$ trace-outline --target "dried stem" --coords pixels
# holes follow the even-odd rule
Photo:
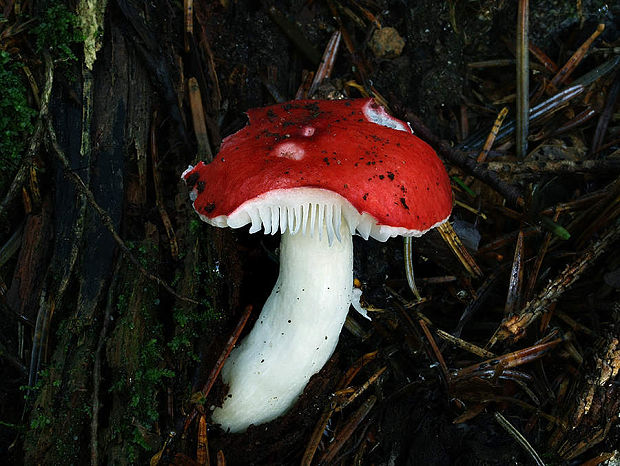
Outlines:
[[[523,159],[527,152],[529,125],[529,51],[528,47],[529,27],[529,0],[519,0],[518,7],[517,24],[516,55],[517,63],[516,67],[517,83],[517,100],[516,105],[517,109],[516,124],[516,151],[518,159]]]

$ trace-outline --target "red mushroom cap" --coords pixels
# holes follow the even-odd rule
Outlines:
[[[247,111],[250,123],[238,132],[224,139],[220,151],[213,162],[206,166],[202,161],[182,174],[193,194],[194,207],[203,219],[223,227],[228,218],[249,202],[277,191],[281,197],[286,195],[285,190],[304,188],[329,191],[345,199],[358,213],[371,215],[377,225],[395,229],[391,234],[419,235],[447,219],[452,209],[452,196],[449,179],[442,163],[431,147],[414,135],[407,124],[388,115],[383,108],[370,99],[332,101],[300,100]],[[233,222],[235,227],[242,226],[237,222]],[[246,214],[245,224],[250,223]]]

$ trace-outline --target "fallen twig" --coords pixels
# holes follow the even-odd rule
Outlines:
[[[340,41],[342,36],[340,31],[336,31],[332,35],[326,47],[319,66],[307,94],[308,97],[312,97],[324,80],[330,77],[332,72],[339,47]]]
[[[524,236],[523,231],[519,231],[517,238],[510,277],[509,284],[508,293],[505,304],[504,314],[507,316],[513,315],[515,310],[519,308],[520,300],[522,295],[522,291],[524,275]]]
[[[363,384],[359,387],[345,400],[337,406],[336,411],[340,411],[346,407],[350,404],[365,391],[371,384],[375,382],[378,378],[387,368],[387,366],[384,366],[378,370]]]
[[[620,72],[616,72],[616,74],[612,84],[608,92],[605,105],[600,115],[594,135],[592,139],[590,154],[594,154],[598,152],[602,145],[604,137],[607,131],[608,126],[612,118],[616,102],[620,93]]]
[[[456,257],[470,275],[476,277],[482,277],[482,271],[468,250],[467,250],[449,222],[445,222],[437,228],[442,238],[448,245]]]
[[[603,160],[575,160],[533,161],[507,162],[499,161],[491,162],[484,164],[488,169],[503,175],[526,175],[530,174],[535,175],[583,174],[600,173],[605,173],[610,175],[620,173],[620,160],[616,159],[605,159]]]
[[[550,83],[553,88],[566,82],[576,67],[581,61],[594,41],[605,29],[605,24],[599,24],[597,28],[594,32],[575,52],[553,78]]]
[[[494,143],[498,133],[508,112],[508,107],[503,107],[496,118],[492,128],[488,135],[482,148],[476,160],[479,163],[485,162],[489,152]]]
[[[323,413],[317,422],[304,452],[301,462],[301,466],[310,466],[326,427],[335,409],[335,401],[324,409]]]
[[[459,379],[472,376],[483,370],[503,370],[515,367],[531,362],[540,358],[561,342],[565,341],[565,338],[561,337],[553,340],[540,343],[527,348],[522,349],[486,360],[482,362],[457,370],[454,374],[454,378]]]

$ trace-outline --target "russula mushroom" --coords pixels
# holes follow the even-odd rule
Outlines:
[[[195,210],[203,220],[214,226],[238,228],[250,224],[250,234],[264,229],[265,234],[281,233],[279,277],[252,330],[231,354],[222,371],[222,378],[229,390],[222,405],[213,411],[212,420],[232,432],[244,432],[249,425],[267,422],[286,412],[298,398],[312,375],[318,372],[333,353],[354,295],[352,235],[356,232],[366,240],[369,236],[382,242],[397,235],[418,236],[447,220],[451,212],[452,198],[449,180],[442,163],[430,147],[414,135],[407,124],[390,116],[371,99],[332,101],[295,101],[247,111],[250,124],[224,140],[214,161],[207,165],[201,162],[183,172]]]

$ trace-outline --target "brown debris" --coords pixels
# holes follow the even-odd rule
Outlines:
[[[620,225],[610,228],[601,238],[590,245],[577,261],[568,265],[558,277],[550,283],[546,287],[538,296],[524,306],[519,313],[504,320],[489,343],[492,347],[496,342],[509,338],[517,340],[524,336],[526,328],[545,312],[551,304],[558,300],[563,293],[580,278],[581,274],[596,261],[601,254],[620,237]]]
[[[620,390],[613,380],[617,376],[620,369],[620,349],[618,337],[610,336],[597,342],[594,354],[589,359],[585,368],[587,372],[576,389],[576,396],[568,399],[565,404],[565,411],[564,418],[567,425],[571,426],[570,429],[556,429],[551,436],[549,444],[564,460],[571,460],[603,440],[613,426],[618,423],[618,413],[620,409]]]
[[[405,45],[405,41],[399,34],[397,30],[391,27],[383,27],[375,31],[370,39],[369,46],[375,57],[380,58],[395,58],[400,56]]]
[[[435,2],[423,2],[339,0],[270,3],[235,1],[142,3],[126,0],[107,4],[98,58],[93,72],[82,70],[80,44],[71,45],[78,61],[59,60],[46,51],[37,52],[35,2],[3,2],[0,49],[14,63],[35,115],[20,158],[7,166],[7,184],[0,184],[0,374],[0,438],[11,463],[122,463],[132,454],[138,464],[387,464],[468,463],[496,465],[514,462],[597,464],[611,459],[620,439],[617,426],[620,403],[619,283],[620,181],[618,106],[620,91],[620,42],[608,22],[618,12],[594,10],[587,2],[568,2],[560,8],[548,8],[548,2],[529,2],[519,32],[515,28],[518,2]],[[395,115],[409,121],[414,132],[438,151],[452,179],[454,214],[440,232],[402,241],[356,245],[355,276],[371,321],[350,314],[333,358],[311,381],[295,406],[280,419],[230,435],[210,424],[210,411],[225,390],[218,373],[245,325],[252,326],[251,308],[263,303],[277,265],[277,247],[271,237],[211,228],[196,221],[179,174],[198,159],[209,161],[224,137],[245,125],[243,111],[278,101],[319,96],[332,99],[370,96]],[[111,242],[107,252],[117,265],[86,278],[100,263],[92,257],[94,230]],[[102,174],[93,161],[118,141],[123,161]],[[119,179],[121,212],[113,216],[101,179]],[[119,102],[117,126],[90,127],[90,120],[110,122],[100,103]],[[133,92],[115,96],[115,83],[127,83]]]

